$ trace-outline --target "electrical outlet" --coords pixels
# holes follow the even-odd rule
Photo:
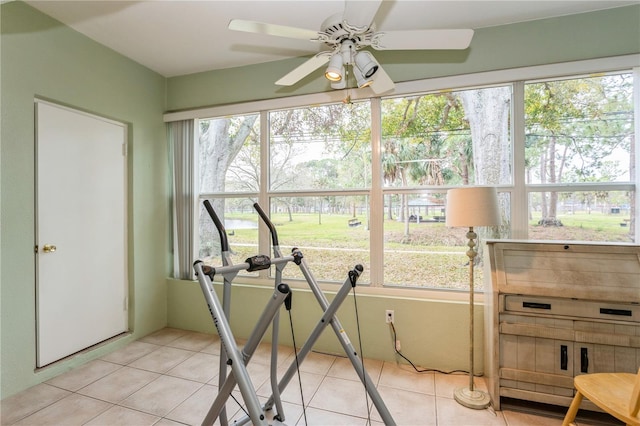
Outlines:
[[[394,323],[394,311],[392,310],[386,310],[385,319],[387,324],[388,323]]]

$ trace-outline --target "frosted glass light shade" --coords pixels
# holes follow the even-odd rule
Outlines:
[[[500,224],[500,216],[499,212],[497,191],[495,187],[464,187],[447,190],[446,211],[446,226],[455,227],[496,226]]]

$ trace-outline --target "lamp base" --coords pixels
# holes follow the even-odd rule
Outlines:
[[[460,404],[469,408],[474,409],[483,409],[487,408],[490,404],[490,398],[488,394],[480,390],[475,389],[471,391],[469,387],[464,388],[459,388],[455,389],[454,394],[454,399]]]

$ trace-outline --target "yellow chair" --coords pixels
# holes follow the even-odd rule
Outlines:
[[[572,425],[584,396],[601,409],[629,425],[640,426],[639,412],[640,408],[640,369],[636,375],[629,373],[597,373],[581,375],[574,378],[574,385],[577,391],[566,415],[563,422],[563,426]]]

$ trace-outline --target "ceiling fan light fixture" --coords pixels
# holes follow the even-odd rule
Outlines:
[[[329,81],[334,82],[338,82],[342,80],[342,76],[343,72],[338,70],[328,68],[326,72],[325,71],[325,76]]]
[[[355,76],[358,88],[362,88],[370,86],[373,82],[373,77],[365,77],[360,71],[358,67],[354,66],[353,69],[354,76]]]
[[[340,54],[334,54],[331,58],[328,66],[325,72],[325,77],[329,80],[333,82],[337,82],[343,79],[344,73],[344,69],[342,57]]]
[[[235,19],[228,24],[230,30],[316,42],[322,44],[330,49],[322,50],[278,80],[275,84],[281,86],[291,86],[322,67],[326,67],[325,76],[334,88],[353,86],[349,73],[349,65],[362,75],[357,84],[361,87],[370,86],[374,94],[386,93],[394,89],[394,82],[375,58],[373,52],[388,50],[431,50],[468,49],[475,32],[471,29],[411,29],[378,31],[373,19],[382,11],[385,15],[390,9],[382,6],[386,0],[344,0],[343,10],[329,17],[321,23],[319,31],[260,22]]]
[[[346,78],[345,80],[344,78],[339,81],[333,82],[331,82],[331,88],[337,90],[346,88]]]
[[[375,74],[379,67],[379,65],[372,55],[366,51],[359,51],[355,56],[355,68],[357,68],[365,78],[370,78]]]

